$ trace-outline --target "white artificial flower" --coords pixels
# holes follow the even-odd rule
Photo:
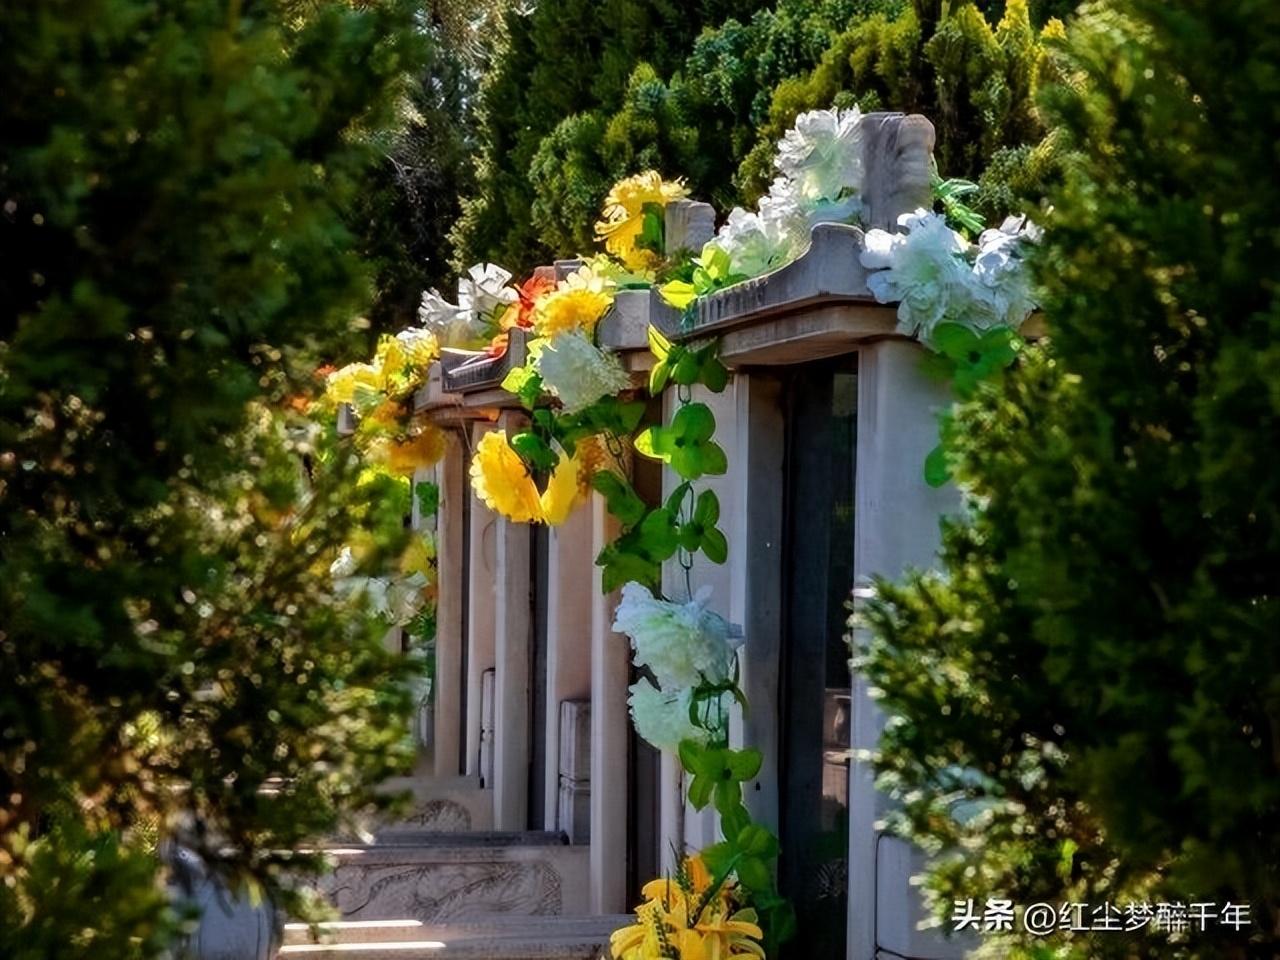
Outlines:
[[[973,275],[982,296],[989,301],[995,320],[991,325],[1007,325],[1016,330],[1037,305],[1031,293],[1030,274],[1023,256],[1027,244],[1032,242],[1038,231],[1034,226],[1018,218],[1009,218],[1000,228],[985,230],[979,238],[978,249],[973,266]]]
[[[577,413],[607,395],[615,395],[630,386],[630,377],[614,354],[596,347],[579,329],[558,334],[544,345],[537,359],[537,367],[545,389],[559,398],[566,413]]]
[[[458,290],[459,307],[473,318],[486,319],[493,317],[498,310],[518,299],[518,292],[509,285],[513,274],[496,264],[484,263],[471,266],[466,277],[460,279]]]
[[[688,739],[704,744],[709,740],[709,733],[689,720],[689,710],[693,690],[687,689],[668,691],[656,689],[648,680],[642,679],[630,686],[629,705],[633,724],[640,737],[658,749],[673,752],[677,751],[681,741]]]
[[[425,600],[423,592],[428,585],[427,578],[420,571],[410,575],[398,577],[388,580],[385,592],[384,608],[380,611],[391,625],[396,626],[405,625],[414,618],[421,609]]]
[[[794,125],[779,143],[774,165],[786,180],[793,184],[799,198],[810,203],[823,200],[835,200],[860,194],[862,183],[861,113],[854,108],[846,110],[816,110],[798,115]]]
[[[442,343],[457,346],[470,345],[485,337],[487,327],[492,325],[501,309],[518,299],[518,292],[508,284],[513,275],[491,262],[470,266],[467,276],[460,279],[458,286],[458,304],[449,303],[435,289],[424,292],[418,313],[420,323]]]
[[[973,299],[970,288],[976,284],[966,258],[969,246],[962,236],[948,228],[944,216],[921,209],[899,218],[899,223],[910,231],[905,234],[893,234],[877,229],[867,231],[860,260],[863,266],[873,271],[867,278],[868,288],[880,303],[898,302],[898,330],[908,335],[918,334],[921,339],[927,339],[935,326],[957,310],[965,310]]]
[[[353,575],[357,568],[357,563],[350,547],[344,546],[329,568],[330,575],[336,580],[344,579]]]
[[[702,681],[720,682],[730,677],[740,637],[725,619],[707,609],[710,590],[706,587],[691,601],[681,604],[655,598],[647,588],[635,581],[623,586],[622,599],[615,612],[613,630],[631,637],[636,666],[648,667],[664,690],[697,687]]]
[[[421,609],[425,600],[423,590],[428,584],[426,577],[419,572],[406,577],[382,577],[342,576],[335,580],[335,591],[346,600],[363,599],[370,613],[382,618],[389,626],[401,626],[412,620]]]
[[[423,293],[418,312],[419,321],[425,329],[435,335],[441,343],[456,345],[464,344],[474,339],[476,333],[472,328],[470,313],[457,305],[447,302],[435,289]]]
[[[767,216],[750,212],[736,206],[712,242],[729,256],[732,271],[750,277],[758,276],[777,268],[790,260],[798,238],[791,232],[795,222],[789,212],[777,207],[773,208]]]

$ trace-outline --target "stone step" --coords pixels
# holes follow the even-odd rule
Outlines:
[[[595,960],[606,955],[609,936],[615,929],[634,921],[628,916],[562,917],[524,917],[496,916],[465,922],[432,925],[411,920],[391,920],[376,922],[338,922],[319,925],[314,929],[304,924],[286,924],[280,958],[298,957],[316,960],[340,960],[345,957],[366,960],[535,960]]]

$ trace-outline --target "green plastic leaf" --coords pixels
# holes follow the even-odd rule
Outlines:
[[[745,855],[769,859],[776,857],[779,851],[779,846],[776,837],[766,828],[758,824],[751,824],[742,830],[736,839],[736,845]]]
[[[599,470],[592,478],[592,486],[605,497],[607,509],[625,527],[632,527],[644,517],[647,508],[644,503],[626,481],[611,470]]]
[[[636,436],[634,443],[634,449],[642,455],[654,459],[667,460],[668,456],[664,451],[666,444],[664,440],[666,433],[666,427],[655,426],[646,429]]]
[[[700,774],[694,777],[688,789],[688,800],[695,810],[700,810],[706,807],[711,798],[716,782],[715,780],[708,776]]]
[[[702,364],[700,381],[713,393],[721,393],[728,384],[729,374],[727,367],[717,358],[712,358]]]
[[[741,750],[731,751],[727,759],[728,769],[736,780],[745,782],[755,778],[761,769],[763,757],[759,750],[752,748],[746,748]]]
[[[749,813],[740,800],[734,807],[720,811],[721,827],[724,837],[736,837],[751,822]]]
[[[684,770],[690,773],[696,773],[700,768],[702,754],[705,748],[697,740],[685,739],[678,744],[678,755]]]
[[[530,431],[523,431],[514,435],[510,441],[512,449],[536,470],[543,471],[553,470],[559,461],[559,456],[542,437]]]
[[[709,872],[714,876],[720,876],[732,869],[734,859],[736,855],[735,849],[731,843],[723,841],[703,848],[700,855]]]
[[[659,286],[659,293],[663,300],[676,309],[682,311],[697,299],[697,290],[692,282],[681,280],[671,280]]]
[[[420,481],[414,485],[414,493],[421,515],[430,516],[438,513],[440,498],[439,487],[434,483],[427,481]]]
[[[643,518],[635,532],[645,555],[656,561],[664,560],[673,554],[678,544],[678,537],[675,519],[671,513],[663,507],[651,511]]]
[[[519,397],[523,406],[527,409],[532,409],[536,404],[542,392],[542,379],[534,367],[524,366],[510,370],[501,383],[503,389]]]
[[[766,889],[772,885],[772,874],[764,861],[757,857],[744,855],[739,858],[736,868],[738,878],[743,887],[749,890]]]
[[[693,514],[693,519],[704,526],[712,526],[717,523],[720,515],[720,506],[718,498],[713,490],[704,490],[698,496]]]
[[[650,351],[656,359],[661,360],[666,358],[672,346],[671,341],[655,326],[651,324],[647,330],[647,337]]]
[[[679,358],[676,362],[672,372],[672,379],[681,386],[690,386],[698,382],[701,371],[698,359],[695,355],[685,350],[681,350]]]
[[[741,788],[737,781],[730,779],[722,779],[716,785],[713,800],[715,808],[723,817],[726,811],[732,812],[741,805]]]
[[[924,466],[924,479],[929,486],[937,488],[946,484],[950,478],[950,473],[946,458],[945,448],[940,444],[932,449],[926,458]]]
[[[685,499],[692,489],[691,485],[688,481],[684,481],[676,486],[668,498],[665,505],[668,510],[674,515],[679,515]]]
[[[700,547],[707,559],[716,564],[722,564],[726,562],[728,546],[726,536],[717,528],[711,527],[703,531]]]
[[[660,254],[664,252],[665,215],[663,205],[655,203],[646,203],[643,208],[643,216],[640,234],[636,241],[637,246]]]
[[[690,403],[680,408],[673,418],[671,428],[677,436],[687,441],[700,441],[709,439],[715,431],[715,419],[709,407],[702,403]]]

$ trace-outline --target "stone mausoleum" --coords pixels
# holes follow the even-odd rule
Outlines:
[[[621,290],[600,329],[601,343],[619,352],[644,397],[650,323],[677,340],[719,336],[732,379],[724,393],[697,395],[713,409],[730,470],[712,481],[731,548],[727,564],[693,563],[692,586],[712,588],[718,607],[743,628],[742,678],[752,711],[733,720],[733,737],[763,750],[765,765],[748,792],[748,806],[781,838],[780,886],[798,905],[800,935],[788,955],[857,960],[944,960],[963,951],[926,928],[912,876],[921,867],[918,853],[880,828],[886,804],[860,751],[874,747],[882,722],[861,678],[849,668],[848,604],[865,578],[933,564],[941,516],[960,504],[954,489],[927,486],[921,466],[937,439],[937,414],[950,395],[921,372],[922,346],[896,332],[895,306],[876,303],[859,262],[864,231],[844,224],[819,224],[807,253],[781,269],[698,300],[695,314],[682,318],[651,290]],[[640,884],[672,868],[677,850],[715,842],[715,813],[685,807],[678,763],[635,737],[628,718],[627,687],[633,680],[628,640],[610,631],[618,596],[601,593],[595,556],[617,532],[599,494],[557,528],[511,523],[485,509],[467,483],[469,455],[486,431],[515,431],[527,413],[500,385],[508,370],[523,363],[525,341],[517,330],[504,357],[446,351],[415,401],[418,415],[448,429],[448,455],[420,477],[439,485],[437,524],[438,626],[433,694],[420,721],[423,744],[419,770],[407,784],[416,801],[409,818],[381,828],[373,844],[335,842],[336,871],[321,883],[345,919],[332,946],[312,944],[304,930],[287,930],[285,953],[499,957],[594,957],[607,952],[607,937],[636,903]],[[894,231],[899,215],[930,204],[932,125],[922,116],[873,114],[863,117],[864,225]],[[714,233],[714,212],[705,204],[679,200],[666,210],[666,244],[695,250]],[[634,458],[631,481],[654,503],[678,482],[662,463]],[[578,265],[568,260],[543,269],[558,278]],[[655,423],[671,413],[657,400],[646,414]]]

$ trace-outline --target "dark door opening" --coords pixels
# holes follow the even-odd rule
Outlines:
[[[640,903],[640,891],[644,884],[660,875],[660,853],[656,839],[659,833],[660,752],[636,734],[634,724],[628,723],[627,884],[627,904]],[[662,501],[662,467],[658,461],[638,456],[633,461],[632,482],[637,494],[646,504],[655,505]],[[662,399],[650,399],[643,422],[646,426],[662,423]],[[633,666],[630,681],[634,682],[640,677]]]
[[[786,414],[783,653],[782,657],[780,739],[781,888],[796,904],[798,935],[783,951],[785,957],[842,957],[846,953],[849,746],[850,742],[850,674],[845,640],[848,600],[854,577],[854,490],[857,407],[857,355],[795,367],[786,378]]]
[[[547,686],[548,622],[547,612],[548,590],[549,537],[546,526],[534,523],[531,528],[530,545],[530,592],[532,635],[529,647],[529,669],[530,723],[527,729],[530,736],[528,790],[528,829],[541,830],[545,827],[546,804],[545,799],[547,715]]]

